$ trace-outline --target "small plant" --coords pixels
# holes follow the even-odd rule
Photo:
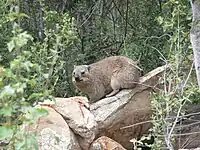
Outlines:
[[[10,68],[1,68],[0,85],[0,114],[1,118],[0,135],[0,140],[5,141],[6,139],[8,149],[28,149],[32,147],[37,148],[37,143],[35,140],[35,136],[29,134],[25,132],[24,127],[36,122],[38,118],[47,114],[47,111],[37,108],[32,107],[38,103],[36,102],[42,101],[46,99],[52,99],[52,97],[47,89],[45,89],[41,82],[41,81],[45,76],[44,72],[43,74],[40,64],[34,63],[30,60],[32,53],[21,49],[28,45],[26,44],[30,41],[31,43],[32,37],[25,32],[22,32],[15,24],[13,31],[14,35],[11,40],[8,44],[8,51],[16,53],[16,57],[10,63]]]

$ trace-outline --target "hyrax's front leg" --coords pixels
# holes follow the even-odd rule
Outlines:
[[[98,98],[95,94],[90,94],[89,97],[90,103],[97,102],[95,101],[99,100],[99,96]]]
[[[110,94],[106,95],[106,97],[110,97],[113,96],[119,92],[120,88],[120,84],[118,80],[115,76],[112,76],[111,81],[111,87],[113,90]]]
[[[92,102],[95,102],[99,100],[103,97],[105,96],[105,88],[103,84],[95,84],[92,88],[91,92],[89,93],[88,94],[90,98],[91,103]]]
[[[106,95],[106,97],[110,97],[113,96],[119,92],[119,89],[115,90],[113,90],[110,94]]]

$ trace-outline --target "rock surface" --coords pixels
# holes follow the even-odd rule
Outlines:
[[[56,104],[53,106],[56,110],[59,113],[63,116],[69,126],[73,131],[74,133],[78,135],[77,137],[81,147],[84,149],[88,149],[91,142],[93,142],[94,139],[97,131],[97,124],[95,120],[94,116],[89,110],[79,103],[76,101],[82,101],[83,103],[84,99],[86,99],[85,102],[87,102],[87,99],[84,97],[72,97],[68,98],[56,98]]]
[[[140,78],[140,84],[136,88],[129,90],[123,90],[116,95],[115,96],[103,99],[91,105],[90,108],[91,112],[93,113],[98,124],[99,130],[97,137],[101,136],[105,136],[109,137],[123,145],[125,148],[130,149],[134,147],[130,141],[133,138],[137,138],[141,137],[144,133],[148,133],[148,129],[151,127],[151,123],[140,123],[146,121],[151,120],[151,98],[150,96],[152,91],[158,90],[158,82],[163,72],[167,69],[167,65],[156,69],[149,73],[145,76]],[[134,125],[135,126],[126,127],[130,125]]]
[[[105,136],[101,136],[103,137],[100,137],[93,142],[90,147],[90,150],[126,150],[124,147],[115,141]]]
[[[67,124],[60,114],[59,114],[53,109],[49,107],[45,106],[40,106],[43,108],[47,110],[48,110],[49,114],[47,116],[40,118],[37,124],[33,126],[28,127],[28,131],[30,132],[34,132],[38,134],[38,140],[40,147],[41,150],[59,149],[76,150],[81,150],[81,149],[77,140],[74,134],[68,126]]]

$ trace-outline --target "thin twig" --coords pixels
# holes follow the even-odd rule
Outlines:
[[[98,9],[98,4],[99,4],[101,0],[100,0],[97,2],[96,3],[94,6],[92,11],[89,15],[79,27],[83,26],[89,19],[94,12],[97,7]]]
[[[171,143],[171,139],[170,141],[172,135],[172,131],[173,132],[176,125],[178,121],[178,117],[180,116],[181,110],[184,105],[186,102],[185,100],[184,103],[180,106],[178,110],[177,115],[174,122],[173,123],[172,127],[168,135],[166,135],[168,139],[167,142],[173,150],[173,147]]]
[[[125,129],[139,125],[153,122],[155,120],[147,120],[149,121],[145,121],[137,123],[132,125],[122,127],[119,129]]]
[[[173,134],[171,135],[176,137],[179,136],[185,136],[189,135],[200,134],[200,131],[196,132],[192,132],[179,134]],[[156,135],[159,137],[164,137],[166,135]]]
[[[158,91],[163,91],[163,90],[155,86],[153,86],[146,84],[138,82],[134,82],[136,83],[140,85],[141,85],[152,88],[153,89],[160,90]]]
[[[168,36],[170,39],[171,35],[169,34],[164,34],[160,36],[153,36],[147,37],[143,37],[141,38],[146,38],[144,42],[146,45],[147,40],[152,39],[161,39],[163,37]]]
[[[148,123],[155,122],[153,121],[158,122],[162,120],[160,119],[156,120],[150,120],[141,122],[127,126],[122,127],[119,129],[124,129],[132,127],[143,124]],[[198,113],[191,113],[186,115],[180,116],[178,118],[184,118],[189,116],[200,115],[200,112],[196,112]],[[166,120],[170,120],[178,117],[171,117],[169,118],[164,119]]]
[[[183,125],[175,127],[175,129],[184,128],[188,127],[193,125],[200,124],[200,121],[196,121],[198,122],[190,123],[192,124]]]
[[[167,62],[167,60],[163,54],[156,48],[152,46],[152,48],[156,50],[162,57],[164,60],[166,64]]]
[[[189,72],[187,77],[182,87],[181,92],[181,96],[183,94],[183,90],[185,87],[188,81],[193,69],[194,65],[194,61],[193,61]]]

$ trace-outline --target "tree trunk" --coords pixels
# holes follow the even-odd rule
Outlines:
[[[197,77],[198,85],[200,90],[200,0],[190,0],[190,1],[192,8],[193,18],[192,23],[192,27],[190,33],[190,37],[193,49],[194,56],[195,66]]]
[[[41,2],[39,0],[39,19],[38,17],[39,22],[38,25],[39,23],[38,28],[38,36],[40,40],[43,40],[45,38],[44,29],[44,21],[43,20],[44,14]]]

